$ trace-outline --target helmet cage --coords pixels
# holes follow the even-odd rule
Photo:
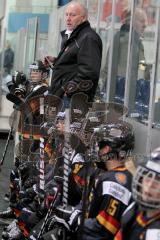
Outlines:
[[[160,173],[157,172],[145,166],[139,166],[137,169],[135,176],[133,177],[132,188],[132,192],[134,200],[144,208],[149,209],[159,209],[160,207]],[[147,191],[145,190],[147,186]]]

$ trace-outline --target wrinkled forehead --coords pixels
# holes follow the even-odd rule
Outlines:
[[[147,24],[147,19],[146,15],[142,15],[136,20],[140,23],[144,23]]]
[[[147,23],[148,19],[147,18],[147,14],[142,10],[138,10],[136,11],[135,12],[135,21],[143,23]]]
[[[72,13],[77,14],[82,14],[84,12],[82,7],[80,5],[76,4],[71,4],[66,8],[65,13],[66,14]]]

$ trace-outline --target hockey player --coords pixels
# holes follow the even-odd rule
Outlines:
[[[16,216],[17,217],[16,224],[14,224],[14,227],[4,229],[2,235],[4,239],[22,239],[28,236],[29,235],[29,231],[40,221],[40,219],[44,217],[48,207],[50,199],[51,198],[53,197],[54,193],[55,182],[53,180],[54,169],[53,165],[49,163],[46,160],[45,167],[45,188],[43,192],[39,190],[39,181],[35,184],[26,189],[25,190],[23,186],[23,194],[22,198],[15,207],[17,213]],[[56,146],[54,146],[55,150],[56,158],[60,154],[59,150],[60,146],[59,147],[60,142],[55,142]],[[63,116],[59,115],[58,114],[57,119],[58,121],[64,119]],[[45,145],[45,149],[46,151],[46,147]],[[21,190],[21,194],[22,196],[22,192]],[[26,181],[25,184],[26,186]]]
[[[106,125],[103,129],[101,129],[98,137],[99,151],[99,160],[103,163],[104,167],[104,171],[95,178],[95,183],[90,194],[89,199],[88,216],[85,220],[83,226],[81,224],[81,215],[82,213],[80,208],[73,211],[68,221],[64,222],[64,219],[59,219],[61,218],[55,216],[54,221],[58,223],[62,227],[63,223],[68,232],[69,229],[72,233],[79,228],[76,240],[77,239],[92,240],[102,239],[106,240],[112,240],[120,228],[120,220],[123,213],[126,208],[132,200],[131,195],[131,188],[132,176],[130,172],[126,169],[125,164],[125,159],[127,155],[133,148],[134,142],[134,138],[132,126],[128,123],[119,121],[119,122]],[[58,233],[54,229],[43,236],[46,240],[53,239],[53,235],[56,239]],[[74,237],[75,240],[75,234]]]
[[[38,60],[34,61],[30,66],[29,64],[30,74],[30,80],[33,86],[40,85],[38,84],[43,84],[44,86],[44,84],[48,85],[48,76],[49,70],[46,68],[41,60]]]
[[[160,237],[160,147],[154,150],[146,163],[139,166],[133,179],[132,191],[135,202],[130,205],[125,212],[122,218],[122,229],[117,235],[115,239],[118,240],[124,239],[125,240],[158,240]]]
[[[33,172],[34,167],[32,165],[32,173],[29,177],[28,162],[26,161],[31,155],[31,154],[35,155],[36,148],[39,148],[39,134],[32,130],[35,129],[35,125],[39,126],[40,124],[39,109],[39,105],[36,100],[38,100],[40,94],[47,90],[47,83],[46,81],[48,76],[48,72],[41,61],[36,61],[29,66],[30,70],[30,77],[29,82],[22,73],[17,73],[13,80],[14,80],[12,85],[10,89],[10,95],[8,95],[9,100],[14,102],[14,103],[19,105],[22,104],[22,107],[18,108],[21,112],[21,118],[18,127],[19,135],[21,139],[20,143],[20,147],[19,152],[21,153],[17,155],[16,159],[21,161],[16,161],[15,164],[16,168],[12,170],[10,178],[11,180],[10,188],[11,186],[10,203],[11,206],[11,202],[15,204],[19,201],[19,186],[21,181],[21,188],[25,187],[24,186],[24,181],[26,184],[26,180],[28,180],[32,186],[37,181],[32,181],[35,177],[35,171],[33,175]],[[4,218],[12,216],[14,217],[13,213],[13,209],[10,208],[6,211],[0,212],[0,217]],[[30,116],[26,115],[25,110],[28,103],[30,111],[26,113],[32,115],[33,122],[29,122],[28,120]],[[29,128],[26,127],[26,124],[28,124]],[[26,81],[27,83],[27,88],[26,85]],[[19,99],[19,101],[16,100]]]
[[[134,137],[131,125],[127,123],[123,122],[119,122],[119,123],[107,125],[103,130],[102,138],[99,142],[99,155],[100,159],[104,164],[104,168],[105,172],[100,175],[96,180],[92,191],[90,195],[91,201],[89,211],[88,219],[86,219],[84,223],[84,227],[82,230],[83,235],[82,239],[88,240],[95,239],[103,239],[112,240],[120,227],[120,219],[122,214],[130,202],[131,200],[131,184],[132,176],[130,172],[126,169],[125,164],[125,158],[129,152],[133,149]]]

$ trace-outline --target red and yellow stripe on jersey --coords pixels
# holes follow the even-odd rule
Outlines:
[[[122,240],[122,233],[121,229],[120,229],[114,238],[114,240]]]
[[[107,214],[103,209],[98,215],[96,218],[101,225],[102,225],[110,232],[114,235],[117,233],[120,227],[120,222],[118,222],[115,218],[114,219],[111,215]]]
[[[39,140],[41,135],[40,134],[36,134],[26,133],[28,132],[24,133],[26,132],[22,133],[19,132],[18,135],[19,133],[19,139],[28,139]]]
[[[79,163],[75,163],[77,164],[74,164],[73,173],[73,177],[75,181],[77,184],[82,186],[83,188],[85,184],[84,175],[82,171],[83,171],[84,165]]]
[[[74,181],[79,185],[83,187],[84,187],[85,183],[85,180],[79,176],[77,175],[73,175]]]
[[[48,157],[51,157],[53,152],[53,149],[50,143],[47,142],[45,145],[44,151],[48,154]]]
[[[143,217],[142,213],[139,213],[136,220],[140,226],[141,226],[145,227],[147,223],[147,222]]]
[[[144,217],[142,212],[140,212],[137,216],[136,220],[140,226],[145,227],[151,223],[152,222],[158,219],[160,219],[160,213],[156,214],[155,216],[149,219],[147,219]]]

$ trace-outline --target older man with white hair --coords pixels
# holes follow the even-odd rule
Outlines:
[[[53,67],[53,74],[51,84],[51,93],[60,97],[70,102],[70,98],[71,98],[73,94],[81,92],[89,96],[89,101],[92,101],[94,97],[98,83],[101,64],[102,50],[102,42],[100,38],[96,32],[92,29],[88,20],[88,15],[87,10],[83,4],[74,1],[67,5],[65,12],[65,16],[66,30],[61,32],[62,38],[62,43],[60,52],[54,60]]]

